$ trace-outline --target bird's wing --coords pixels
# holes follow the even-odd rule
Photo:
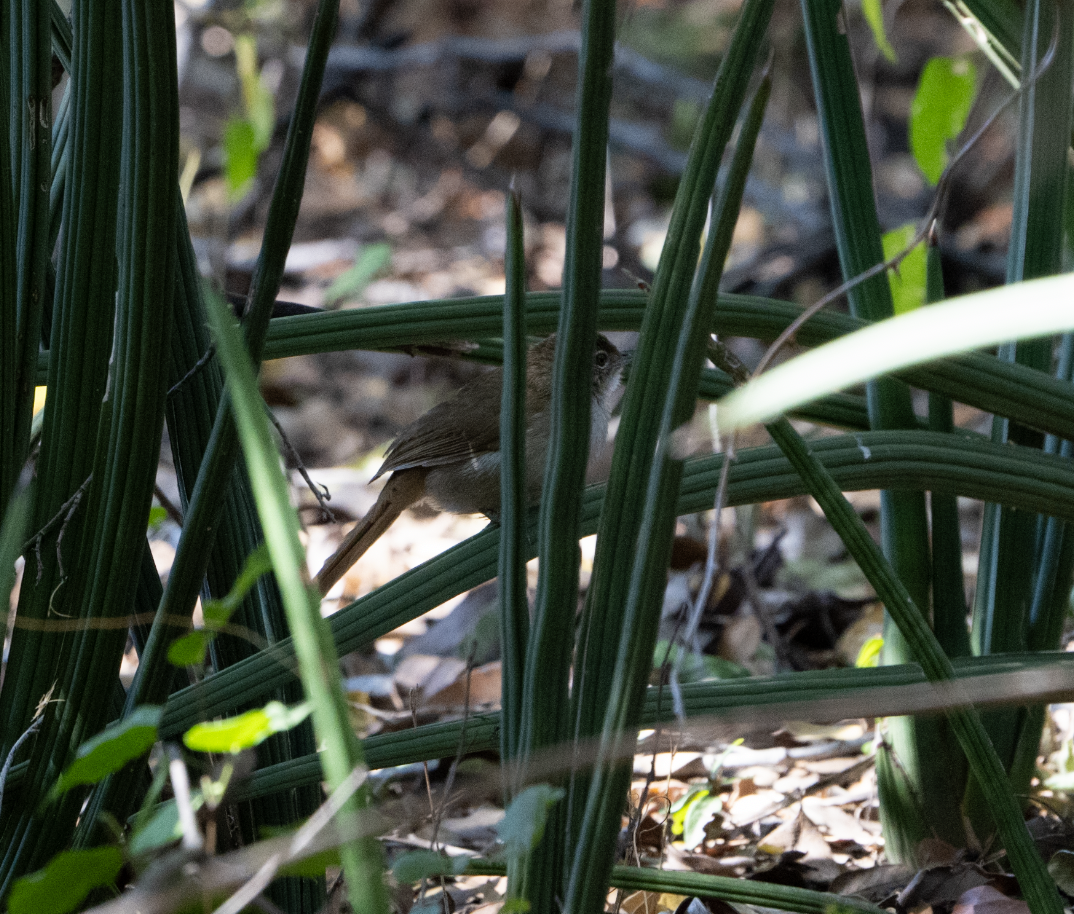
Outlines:
[[[402,431],[388,449],[384,462],[373,478],[398,470],[421,466],[429,467],[469,460],[499,449],[499,423],[489,423],[487,416],[480,416],[461,405],[474,399],[484,402],[481,398],[467,397],[469,385],[455,397],[435,407]],[[470,383],[495,383],[498,393],[500,380],[482,377]]]

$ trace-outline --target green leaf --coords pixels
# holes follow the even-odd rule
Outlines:
[[[1009,285],[953,299],[870,325],[781,364],[723,398],[719,410],[719,425],[725,430],[772,418],[824,395],[900,369],[1009,340],[1042,337],[1074,328],[1074,315],[1069,304],[1074,293],[1074,277],[1068,274]]]
[[[396,880],[401,884],[412,884],[431,876],[448,876],[457,875],[464,871],[469,861],[467,857],[461,856],[452,857],[430,850],[421,849],[403,853],[392,866],[392,872]]]
[[[672,835],[680,837],[683,833],[687,810],[693,803],[710,795],[710,791],[705,785],[697,784],[690,787],[686,793],[673,803],[670,809],[671,831]]]
[[[274,98],[262,81],[260,72],[257,66],[257,49],[256,38],[251,34],[247,33],[237,36],[235,43],[236,67],[242,89],[245,115],[254,132],[254,147],[257,153],[263,152],[269,145],[275,125]]]
[[[93,849],[65,851],[55,856],[44,869],[15,881],[9,900],[9,914],[65,914],[76,909],[93,889],[112,885],[125,859],[117,847],[102,847]]]
[[[976,67],[967,56],[954,57],[937,57],[930,60],[923,70],[912,105],[910,120],[910,142],[912,153],[925,176],[933,185],[937,183],[948,161],[947,142],[957,137],[964,127],[973,99],[976,82]]]
[[[239,198],[256,173],[259,155],[256,143],[256,137],[253,125],[246,118],[231,118],[225,128],[223,141],[225,181],[229,196],[233,198]]]
[[[221,625],[226,623],[230,616],[243,600],[259,578],[272,570],[271,558],[267,545],[263,542],[250,553],[245,562],[229,593],[220,601],[210,601],[203,611],[207,626],[211,620]]]
[[[508,856],[520,856],[532,850],[542,838],[550,811],[554,805],[564,796],[564,790],[544,784],[538,784],[526,788],[518,794],[508,807],[497,829]]]
[[[156,808],[145,823],[133,832],[128,845],[128,851],[133,856],[139,856],[167,845],[181,838],[182,834],[177,803],[173,800],[169,800]],[[192,804],[196,810],[202,806],[201,794],[196,792],[192,794]]]
[[[257,580],[263,575],[272,570],[271,557],[266,543],[262,543],[248,556],[236,581],[228,595],[227,599],[234,602],[241,601]]]
[[[274,98],[263,86],[259,79],[257,84],[258,89],[253,93],[247,115],[254,132],[254,147],[258,155],[268,148],[275,126],[275,117]]]
[[[150,509],[148,521],[148,528],[155,531],[168,517],[167,511],[162,507],[158,505],[154,505]]]
[[[686,848],[691,849],[701,846],[706,836],[706,829],[709,824],[722,810],[722,797],[718,794],[712,794],[705,789],[697,795],[684,811],[683,822],[683,841]]]
[[[339,849],[334,848],[317,853],[305,858],[282,865],[279,872],[279,876],[303,876],[309,878],[322,878],[329,867],[338,867],[342,864]]]
[[[309,716],[312,707],[308,702],[291,707],[273,700],[260,709],[255,709],[238,716],[222,720],[200,723],[189,729],[183,736],[184,744],[193,751],[236,753],[259,744],[273,734],[291,729]]]
[[[262,542],[247,558],[229,593],[223,599],[207,601],[203,607],[204,629],[193,631],[173,641],[168,650],[168,662],[180,667],[201,665],[205,651],[215,637],[216,632],[226,625],[234,611],[238,608],[260,576],[272,570],[271,559],[266,545]]]
[[[872,668],[879,666],[879,660],[883,645],[883,637],[875,636],[868,639],[862,646],[855,661],[855,667],[862,668]]]
[[[909,251],[896,268],[888,270],[888,277],[891,288],[895,314],[907,313],[921,306],[926,301],[926,247],[922,240]],[[884,234],[882,240],[885,260],[889,260],[904,251],[913,240],[917,232],[916,225],[910,223]]]
[[[893,63],[897,61],[897,56],[887,37],[880,0],[863,0],[862,10],[866,20],[872,31],[875,42],[878,48],[887,60]]]
[[[352,266],[335,280],[325,292],[325,304],[330,306],[342,300],[357,297],[375,276],[388,266],[391,258],[391,245],[384,243],[363,246],[358,253]]]
[[[666,639],[660,639],[656,645],[653,661],[654,670],[659,669],[666,661],[677,666],[679,670],[679,678],[682,683],[706,681],[714,679],[724,679],[747,678],[751,675],[749,670],[737,663],[716,656],[702,655],[684,649],[678,645],[671,645]]]
[[[202,629],[193,631],[173,641],[169,647],[167,655],[169,663],[177,667],[199,666],[204,662],[205,652],[215,636],[213,632]]]
[[[131,761],[145,754],[157,740],[157,731],[162,711],[159,706],[146,705],[138,708],[123,720],[107,728],[95,737],[83,743],[78,750],[74,761],[59,778],[50,793],[50,799],[54,799],[73,787],[80,785],[98,783],[108,775],[118,771]]]

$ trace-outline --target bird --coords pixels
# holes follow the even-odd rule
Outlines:
[[[500,507],[500,423],[503,368],[493,368],[472,380],[453,395],[404,428],[389,446],[383,463],[371,481],[391,473],[372,508],[347,536],[317,574],[314,583],[324,596],[407,508],[425,500],[441,510],[459,514],[483,514],[497,521]],[[528,348],[526,360],[526,457],[525,490],[528,504],[539,502],[551,432],[552,377],[556,338],[554,334]],[[590,452],[594,456],[605,444],[612,405],[627,358],[605,336],[598,334],[593,357]]]

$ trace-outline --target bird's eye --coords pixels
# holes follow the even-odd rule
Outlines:
[[[608,365],[609,357],[607,353],[603,351],[599,351],[595,353],[594,360],[596,367],[603,369]]]

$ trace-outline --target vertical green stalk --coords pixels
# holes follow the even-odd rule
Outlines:
[[[10,61],[0,52],[0,109],[3,113],[5,129],[0,130],[0,522],[14,491],[17,468],[22,462],[16,448],[18,420],[17,395],[20,362],[18,339],[18,274],[16,261],[18,213],[15,204],[12,182],[12,132],[9,84]],[[9,17],[0,16],[0,48],[14,46],[13,25]]]
[[[130,614],[139,578],[132,573],[146,553],[145,529],[152,498],[163,425],[174,284],[175,185],[178,179],[178,93],[174,44],[174,12],[165,0],[125,0],[122,9],[123,115],[118,246],[118,280],[115,335],[93,466],[93,480],[85,506],[86,526],[94,531],[82,548],[73,578],[83,581],[82,616],[89,624],[71,637],[60,680],[62,691],[70,697],[58,709],[67,750],[93,735],[111,719],[111,710],[98,699],[116,686],[116,673],[127,638],[125,629],[92,624]],[[67,829],[52,827],[38,846],[38,859],[46,858],[66,844]],[[75,793],[68,804],[72,824],[83,798]]]
[[[184,532],[157,618],[141,651],[138,675],[128,695],[127,713],[141,702],[161,703],[174,682],[174,671],[166,661],[167,645],[187,628],[179,620],[189,617],[206,577],[212,594],[224,594],[261,534],[244,469],[236,466],[238,446],[216,364],[203,365],[192,379],[185,375],[208,351],[199,281],[181,207],[176,216],[181,283],[178,288],[176,348],[172,354],[173,382],[185,378],[182,388],[169,399],[169,427],[187,505]],[[315,17],[301,83],[270,208],[261,255],[255,275],[245,330],[252,353],[259,354],[298,212],[325,60],[335,31],[338,9],[337,0],[321,0]],[[320,799],[316,786],[288,794],[264,798],[239,811],[244,834],[251,838],[260,827],[286,824],[312,811]],[[243,604],[234,621],[248,625],[272,643],[287,635],[278,589],[271,580],[262,580]],[[269,765],[313,750],[312,732],[307,725],[271,740],[259,749],[262,762]],[[130,811],[140,798],[137,786],[128,779],[109,779],[92,799],[90,822],[102,807]],[[325,887],[308,880],[287,880],[281,891],[274,886],[272,896],[287,907],[321,905]],[[239,660],[240,652],[221,650],[224,662]],[[298,693],[290,686],[278,698],[294,700]]]
[[[0,306],[5,314],[0,320],[0,359],[4,364],[0,378],[5,402],[0,409],[0,511],[6,505],[28,453],[36,365],[50,249],[48,243],[48,203],[51,180],[51,30],[50,5],[34,0],[18,0],[7,5],[4,17],[8,58],[3,89],[0,93],[5,119],[10,117],[7,142],[0,144],[0,154],[6,159],[0,171],[5,187],[0,205],[5,250],[0,265]]]
[[[527,386],[525,298],[526,274],[521,200],[513,188],[508,194],[506,204],[507,245],[505,259],[506,284],[503,327],[504,355],[500,422],[501,496],[499,579],[503,670],[501,749],[504,761],[512,760],[517,753],[521,731],[521,701],[529,617],[526,568],[526,390]]]
[[[166,653],[169,642],[186,629],[175,624],[175,619],[189,618],[200,589],[229,482],[240,450],[229,414],[230,407],[226,397],[219,406],[184,521],[184,530],[158,615],[152,629],[128,701],[128,711],[140,702],[159,703],[171,679]],[[265,234],[252,285],[244,326],[247,344],[255,363],[259,362],[265,334],[297,218],[321,82],[338,15],[338,0],[320,0],[314,23],[297,101],[289,128],[283,160],[270,205]]]
[[[593,911],[601,906],[614,857],[622,807],[630,776],[630,764],[622,762],[622,751],[634,742],[653,657],[674,527],[682,463],[673,452],[674,433],[693,413],[702,362],[716,304],[715,292],[727,253],[767,96],[767,81],[758,92],[733,162],[729,179],[713,214],[713,227],[697,271],[697,251],[719,165],[740,107],[771,16],[773,0],[752,0],[743,6],[734,34],[719,71],[713,95],[693,141],[634,357],[601,520],[593,577],[584,612],[579,658],[575,673],[576,734],[600,737],[592,776],[576,773],[571,782],[571,870],[563,907],[566,912]]]
[[[970,656],[965,589],[962,567],[961,530],[956,497],[932,492],[930,496],[932,523],[932,570],[933,626],[940,645],[950,658]],[[927,299],[930,304],[942,301],[945,296],[939,247],[930,236],[927,251]],[[950,434],[954,429],[952,402],[949,397],[929,392],[929,429]],[[955,784],[963,783],[960,775],[950,780]]]
[[[874,196],[870,162],[860,101],[841,4],[832,0],[801,0],[812,78],[820,121],[833,222],[843,276],[849,280],[884,260]],[[893,751],[894,759],[881,756],[878,762],[887,851],[896,859],[911,859],[921,838],[937,835],[959,847],[963,842],[957,795],[938,786],[933,772],[957,768],[957,749],[945,734],[943,722],[926,719],[897,718],[889,720],[884,750]],[[918,607],[929,607],[929,544],[924,493],[886,490],[881,493],[881,534],[884,551]],[[910,428],[916,423],[907,388],[900,382],[883,377],[866,386],[870,423],[874,429]],[[887,277],[880,274],[855,286],[847,295],[853,315],[875,321],[892,315],[893,307]],[[898,628],[886,619],[884,663],[899,663],[911,658]]]
[[[579,506],[588,455],[592,377],[592,355],[596,339],[596,319],[601,280],[608,126],[615,23],[615,0],[585,0],[575,143],[563,293],[554,367],[552,431],[539,526],[540,567],[537,600],[527,662],[528,675],[523,701],[523,749],[529,751],[560,742],[567,734],[567,678],[572,652],[572,641],[563,634],[574,629],[580,559],[577,544]]]
[[[525,297],[526,275],[521,200],[513,188],[507,195],[506,208],[507,241],[505,259],[506,283],[503,326],[504,355],[500,418],[501,498],[499,565],[499,587],[501,622],[502,691],[500,737],[502,762],[509,765],[517,758],[521,733],[521,708],[529,619],[526,564],[527,552],[526,495],[527,363]],[[514,859],[508,861],[508,902],[528,899],[530,892],[526,884],[526,860]],[[517,783],[506,782],[505,793],[509,799],[517,792]]]
[[[1074,13],[1067,5],[1036,1],[1026,4],[1022,42],[1022,89],[1019,101],[1019,129],[1015,168],[1011,241],[1008,254],[1007,279],[1008,283],[1060,273],[1063,269],[1063,244],[1069,168],[1067,160],[1074,92]],[[1052,615],[1039,601],[1051,605],[1057,592],[1070,590],[1072,547],[1062,525],[1028,513],[986,504],[972,638],[979,653],[1017,652],[1028,648],[1033,616]],[[1019,794],[1026,791],[1034,767],[1027,747],[1039,744],[1042,722],[1040,713],[1027,714],[1027,709],[1008,709],[986,715],[989,732]],[[1035,340],[1002,347],[1000,357],[1043,371],[1051,369],[1053,340]],[[1041,447],[1042,435],[1009,420],[997,418],[993,424],[993,440]],[[990,811],[978,785],[971,785],[966,808],[978,836],[986,842],[992,830]],[[1048,53],[1053,57],[1043,72],[1039,66]],[[1038,647],[1055,648],[1058,642]]]
[[[601,281],[608,131],[614,52],[615,0],[584,0],[571,191],[568,211],[563,290],[553,373],[550,439],[539,522],[538,543],[540,561],[536,602],[526,657],[526,674],[521,700],[519,752],[521,756],[567,740],[569,733],[569,682],[580,568],[578,537],[590,432],[593,358]],[[552,811],[544,839],[526,864],[526,883],[534,893],[530,899],[534,911],[552,912],[556,895],[562,891],[563,813],[558,807]]]
[[[45,417],[35,490],[32,530],[43,533],[37,547],[27,555],[27,569],[18,612],[24,620],[45,620],[52,613],[69,618],[82,618],[89,570],[81,556],[83,539],[97,532],[84,524],[103,400],[106,394],[115,304],[115,245],[122,107],[114,102],[122,97],[120,4],[114,0],[96,0],[74,4],[76,47],[72,92],[72,133],[71,186],[64,200],[64,234],[58,262],[48,381],[51,397]],[[70,724],[55,710],[83,696],[53,693],[56,700],[37,737],[21,803],[6,803],[0,827],[4,856],[0,864],[0,897],[6,893],[11,877],[32,864],[31,852],[44,824],[32,817],[37,801],[62,766],[72,745],[65,730]],[[63,677],[71,639],[61,633],[16,628],[0,703],[0,733],[6,746],[24,730],[40,699]],[[26,192],[20,196],[25,231],[39,231],[47,238],[49,180],[38,171],[40,204]],[[30,270],[21,281],[32,303],[20,328],[21,341],[36,363],[38,343],[32,323],[39,317],[40,289]],[[44,144],[44,169],[48,169],[48,93],[43,104],[33,108],[36,151]],[[49,4],[31,4],[48,19]],[[20,244],[27,243],[29,237],[20,230]],[[35,369],[28,369],[31,386]],[[38,216],[31,223],[29,209]]]

